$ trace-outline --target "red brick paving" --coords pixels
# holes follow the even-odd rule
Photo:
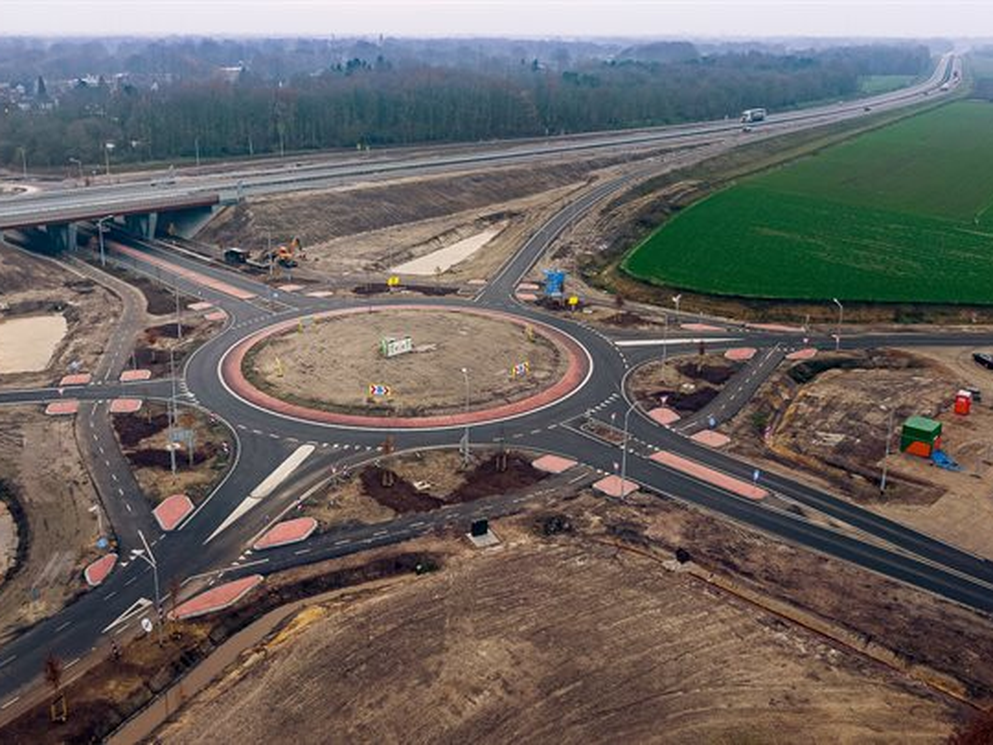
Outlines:
[[[111,401],[109,408],[110,413],[114,414],[135,413],[142,408],[142,400],[133,398],[118,398]]]
[[[63,400],[53,401],[47,405],[45,412],[47,415],[54,416],[75,415],[78,411],[79,405],[79,401],[74,399],[65,399]]]
[[[255,297],[255,294],[241,289],[220,280],[207,276],[195,271],[178,266],[167,261],[114,242],[113,246],[115,250],[121,253],[139,258],[145,262],[157,266],[186,279],[200,285],[239,299],[245,300]]]
[[[749,482],[723,473],[681,456],[664,451],[660,451],[651,456],[652,460],[723,489],[743,497],[753,500],[760,500],[768,496],[768,491]]]
[[[133,382],[149,380],[152,376],[151,371],[146,369],[138,369],[134,370],[127,370],[121,373],[119,377],[120,382]]]
[[[668,407],[662,406],[653,409],[648,412],[650,418],[657,423],[664,426],[669,426],[682,418],[675,410]]]
[[[577,465],[577,461],[559,456],[549,454],[540,457],[532,462],[532,466],[538,470],[553,474],[559,474],[564,472]]]
[[[223,584],[194,597],[181,604],[168,614],[170,619],[187,619],[226,609],[236,603],[263,581],[262,575],[252,575],[247,577]]]
[[[506,320],[524,327],[530,325],[535,332],[553,341],[569,355],[569,366],[562,378],[550,387],[526,399],[482,410],[454,414],[419,417],[382,417],[336,413],[314,409],[285,402],[259,390],[246,380],[240,368],[247,351],[264,339],[280,332],[297,328],[298,319],[290,319],[273,325],[241,341],[228,352],[222,363],[222,375],[228,386],[239,396],[264,409],[305,420],[337,425],[398,429],[450,427],[486,422],[519,415],[560,400],[576,390],[585,380],[590,367],[585,349],[569,336],[549,326],[502,312],[479,309],[458,308],[462,312]],[[420,310],[439,311],[438,306],[411,305],[381,306],[377,308],[360,307],[323,312],[312,317],[319,319],[334,316],[359,315],[378,310]]]
[[[219,310],[208,313],[204,315],[205,320],[213,322],[226,320],[228,316],[226,312],[222,310]]]
[[[684,330],[696,332],[723,332],[725,329],[721,327],[703,323],[687,323],[685,324],[681,324],[680,328]]]
[[[153,510],[153,514],[162,530],[167,531],[173,531],[193,510],[192,501],[184,494],[175,494],[166,498]]]
[[[614,475],[610,475],[596,482],[592,486],[593,489],[609,496],[618,498],[627,496],[638,490],[638,485],[629,479],[623,480],[618,476]]]
[[[256,550],[262,550],[299,542],[308,539],[317,527],[318,523],[314,518],[304,517],[281,522],[277,524],[263,535],[252,547]]]
[[[691,436],[691,439],[699,443],[715,448],[725,447],[730,442],[730,437],[721,433],[711,430],[701,430]]]
[[[117,553],[109,553],[88,565],[84,571],[84,576],[88,584],[92,587],[99,586],[107,577],[117,563],[118,557]]]
[[[87,385],[91,382],[93,376],[89,373],[80,373],[76,374],[73,374],[62,377],[59,383],[60,387],[68,386]]]
[[[736,348],[728,349],[724,354],[724,358],[735,361],[748,361],[755,355],[757,351],[755,348],[746,347],[744,348]]]
[[[205,301],[200,301],[189,304],[187,307],[189,310],[197,312],[208,310],[214,307],[213,303]]]

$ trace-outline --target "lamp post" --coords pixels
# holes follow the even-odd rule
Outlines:
[[[668,337],[669,321],[668,313],[664,313],[664,323],[663,346],[662,362],[663,370],[663,374],[664,376],[664,371],[667,361]]]
[[[462,367],[461,372],[463,376],[465,385],[465,404],[464,411],[468,417],[470,402],[470,387],[468,371],[467,367]],[[464,462],[468,463],[470,445],[469,428],[468,419],[466,422],[462,445]]]
[[[115,144],[112,142],[106,142],[104,147],[105,153],[105,163],[106,175],[109,176],[110,174],[110,160],[109,162],[110,152],[115,148]]]
[[[148,544],[142,531],[139,528],[138,533],[139,537],[144,547],[143,549],[131,549],[131,554],[132,560],[140,558],[148,564],[153,570],[157,633],[159,646],[162,646],[162,621],[159,578],[157,561]]]
[[[682,295],[681,293],[671,297],[674,304],[677,316],[679,312],[679,307]]]
[[[198,136],[195,140],[195,157],[196,167],[200,168],[200,152],[199,139]]]
[[[623,445],[621,467],[621,479],[620,492],[623,497],[626,487],[626,468],[628,449],[629,427],[629,418],[631,413],[637,405],[637,402],[632,402],[625,413],[624,418],[624,424]]]
[[[841,329],[843,322],[843,304],[836,298],[831,298],[839,310],[839,314],[836,337],[836,351],[840,351],[841,335]]]
[[[883,463],[880,485],[880,490],[881,494],[885,492],[888,466],[888,458],[890,454],[890,450],[892,438],[892,433],[894,421],[895,408],[889,408],[884,405],[880,405],[881,409],[889,412],[888,419],[887,434],[885,446],[885,453]]]
[[[108,215],[96,221],[98,233],[101,266],[106,266],[106,257],[104,239],[104,222],[113,218],[113,215]]]

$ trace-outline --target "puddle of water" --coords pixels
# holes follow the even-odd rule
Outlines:
[[[43,315],[11,318],[0,320],[0,374],[42,371],[47,367],[55,350],[67,332],[67,322],[64,316],[60,314]]]
[[[452,245],[394,267],[390,271],[401,274],[427,276],[433,276],[438,269],[444,271],[456,264],[468,258],[494,238],[499,233],[501,229],[490,229],[457,242]]]

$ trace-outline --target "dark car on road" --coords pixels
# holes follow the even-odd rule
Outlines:
[[[988,369],[993,369],[993,354],[982,352],[973,352],[973,358],[976,363]]]

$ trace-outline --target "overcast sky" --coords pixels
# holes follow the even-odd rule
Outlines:
[[[399,0],[0,0],[0,34],[91,35],[151,34],[270,35],[295,34],[320,36],[327,35],[379,34],[413,36],[477,35],[496,36],[629,36],[652,37],[689,36],[723,36],[746,37],[791,35],[814,36],[993,36],[993,0],[907,0],[887,2],[876,0],[787,0],[756,2],[745,0]]]

